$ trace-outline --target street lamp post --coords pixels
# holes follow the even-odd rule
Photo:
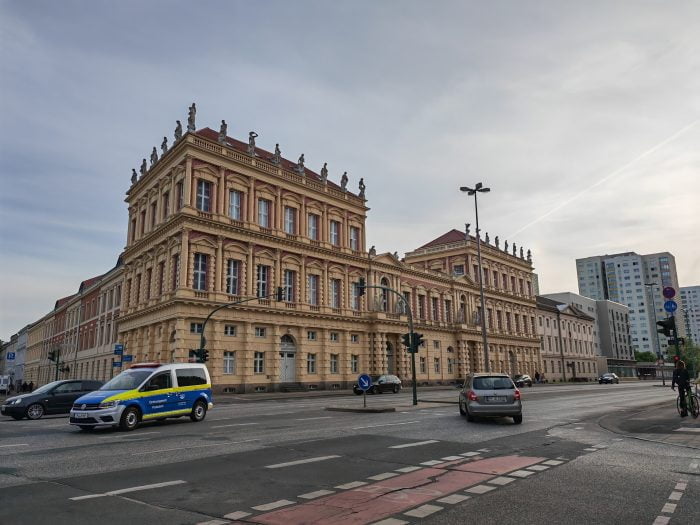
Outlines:
[[[657,286],[657,283],[653,282],[651,283],[644,283],[644,287],[649,287],[649,292],[651,296],[652,303],[653,317],[653,325],[652,329],[656,330],[657,317],[656,312],[654,294],[653,286]],[[662,358],[658,330],[654,338],[656,343],[657,355],[657,359],[661,360]],[[662,386],[665,386],[665,377],[664,370],[665,362],[662,361],[661,370]]]
[[[477,253],[478,257],[479,278],[481,307],[481,316],[482,334],[484,349],[485,371],[490,373],[490,366],[487,335],[486,328],[486,313],[483,282],[483,274],[480,247],[480,234],[478,214],[477,193],[485,193],[490,192],[490,188],[484,187],[480,181],[473,188],[465,187],[460,187],[460,191],[465,192],[470,196],[474,196],[475,207],[476,225]]]

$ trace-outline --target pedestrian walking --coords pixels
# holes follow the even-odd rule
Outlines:
[[[28,384],[29,388],[29,392],[33,392],[34,388],[34,384],[33,381],[30,381],[29,386]]]
[[[540,382],[540,375],[538,371],[536,371],[534,376],[536,384]]]

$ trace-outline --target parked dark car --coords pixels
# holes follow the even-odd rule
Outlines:
[[[606,373],[602,375],[598,378],[599,385],[600,384],[619,384],[619,378],[616,374],[612,373]]]
[[[380,376],[371,376],[372,381],[372,385],[367,392],[373,394],[388,392],[398,393],[401,389],[401,381],[396,375],[382,375]],[[356,383],[353,387],[353,392],[357,395],[362,395],[363,392]]]
[[[532,387],[533,382],[532,378],[528,375],[524,374],[522,374],[514,376],[513,381],[517,387],[523,387],[525,386]]]
[[[29,393],[7,398],[0,408],[0,414],[19,420],[25,417],[32,420],[39,419],[46,414],[52,414],[69,413],[75,400],[85,394],[100,388],[103,383],[99,381],[75,379],[77,380],[62,380],[49,383]]]

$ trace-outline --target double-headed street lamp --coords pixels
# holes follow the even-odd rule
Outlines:
[[[480,247],[480,234],[478,214],[477,193],[485,193],[490,192],[490,188],[484,187],[480,181],[473,188],[465,187],[460,187],[460,191],[465,192],[470,196],[474,196],[476,223],[476,231],[479,277],[481,304],[481,316],[482,334],[484,349],[485,371],[490,373],[490,366],[486,328],[486,313],[483,282],[483,274]]]

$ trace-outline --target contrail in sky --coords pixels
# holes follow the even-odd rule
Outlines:
[[[692,122],[651,148],[641,154],[624,165],[591,185],[565,200],[544,214],[528,223],[507,237],[512,238],[531,226],[541,221],[583,195],[592,189],[602,184],[621,173],[634,164],[653,153],[686,132],[698,123],[700,119],[697,119]]]

